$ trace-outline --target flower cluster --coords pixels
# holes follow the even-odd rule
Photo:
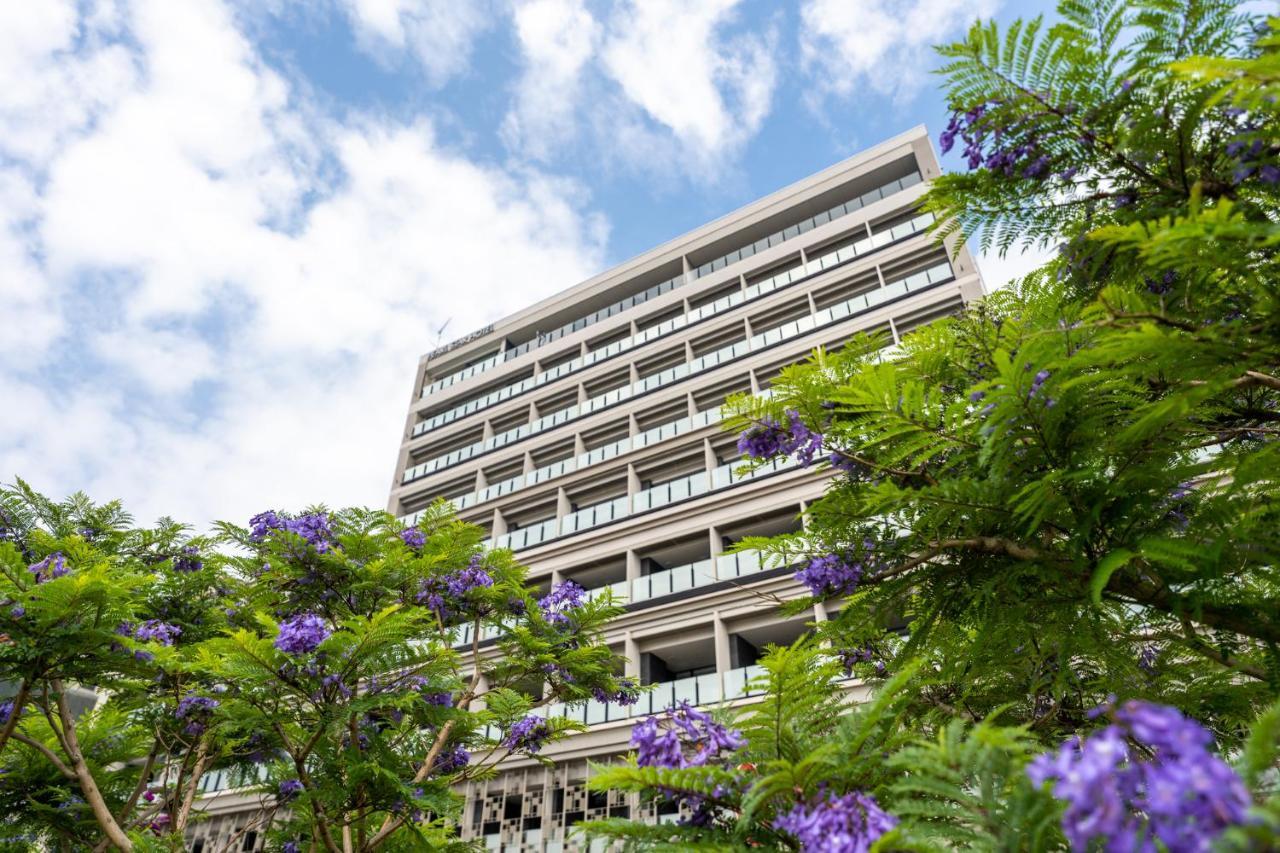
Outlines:
[[[1056,752],[1040,756],[1028,767],[1028,775],[1037,786],[1053,779],[1052,795],[1068,804],[1062,819],[1062,830],[1075,849],[1086,849],[1094,840],[1106,843],[1109,850],[1155,849],[1156,843],[1170,851],[1206,850],[1226,828],[1243,822],[1251,803],[1248,789],[1231,768],[1210,750],[1214,739],[1206,729],[1174,708],[1133,700],[1116,707],[1110,704],[1098,710],[1111,718],[1111,723],[1083,740],[1071,738]]]
[[[290,779],[279,782],[278,789],[278,799],[282,802],[288,802],[297,796],[303,791],[304,787],[300,780],[294,779]]]
[[[425,545],[426,541],[425,533],[419,528],[415,527],[408,527],[401,531],[399,535],[405,545],[415,549],[420,549]]]
[[[703,766],[741,748],[746,742],[740,733],[714,721],[710,715],[692,706],[687,700],[666,710],[663,717],[649,716],[633,728],[631,742],[637,749],[637,763],[641,766],[676,768]]]
[[[617,689],[611,692],[606,691],[598,686],[592,689],[593,697],[598,701],[604,703],[610,703],[622,706],[634,705],[639,700],[639,691],[638,686],[634,680],[629,678],[618,679]]]
[[[472,589],[485,588],[493,586],[493,579],[481,564],[481,557],[477,555],[472,557],[468,566],[444,576],[422,580],[416,598],[417,602],[437,612],[442,619],[447,618],[454,610],[459,608],[461,602]]]
[[[546,720],[540,716],[531,714],[518,721],[510,727],[506,738],[500,743],[511,751],[522,751],[530,753],[538,752],[551,735],[551,731]]]
[[[809,588],[813,596],[829,596],[849,594],[855,589],[862,578],[866,568],[863,563],[840,554],[830,553],[811,558],[807,565],[796,573],[796,579]]]
[[[1274,185],[1280,183],[1280,165],[1276,165],[1273,148],[1259,135],[1263,128],[1255,122],[1246,121],[1241,127],[1241,133],[1226,145],[1225,152],[1227,156],[1235,159],[1237,164],[1231,177],[1236,184],[1255,176],[1263,183]]]
[[[775,456],[795,454],[802,465],[806,467],[811,464],[815,454],[822,449],[823,435],[810,430],[802,421],[797,410],[790,409],[785,412],[786,422],[782,423],[770,417],[765,417],[742,433],[737,442],[737,449],[740,454],[755,459],[767,459]]]
[[[145,621],[132,631],[135,639],[145,642],[156,642],[165,646],[171,646],[182,632],[181,627],[153,619]]]
[[[7,700],[0,703],[0,726],[6,723],[14,712],[15,704],[13,700]]]
[[[1045,179],[1048,175],[1051,157],[1042,151],[1034,133],[1025,134],[1025,139],[1011,146],[1007,144],[1008,137],[1017,133],[1018,126],[993,124],[990,109],[993,105],[981,104],[969,110],[953,113],[947,127],[940,135],[939,142],[942,153],[948,153],[954,146],[957,135],[965,144],[963,154],[970,169],[984,168],[1011,177],[1018,175],[1033,179]],[[1062,180],[1070,180],[1075,171],[1058,175]]]
[[[300,537],[319,554],[324,554],[331,550],[336,544],[328,515],[324,513],[310,513],[294,518],[289,518],[269,510],[250,518],[251,531],[249,539],[254,542],[262,542],[270,535],[277,532],[291,533]]]
[[[444,775],[455,773],[468,765],[471,757],[469,752],[462,745],[456,745],[451,749],[444,751],[436,758],[432,768],[434,773]]]
[[[28,566],[28,570],[33,574],[37,584],[67,575],[70,571],[66,564],[64,556],[59,552],[54,552],[41,561]]]
[[[220,704],[216,699],[189,693],[180,700],[174,714],[175,719],[188,721],[184,731],[187,735],[198,736],[204,732],[208,717]]]
[[[538,603],[544,619],[551,624],[568,625],[572,622],[569,612],[584,605],[586,592],[583,587],[572,581],[565,581],[554,586],[547,595],[541,598]]]
[[[182,572],[195,572],[200,571],[203,567],[203,563],[199,556],[199,549],[194,546],[186,546],[181,549],[180,553],[174,556],[172,564],[175,571]]]
[[[897,819],[883,810],[871,796],[856,791],[840,796],[829,794],[811,804],[798,804],[788,813],[777,818],[773,827],[796,837],[805,853],[865,853],[874,842],[897,825]]]
[[[1050,372],[1045,369],[1041,369],[1033,376],[1030,388],[1028,394],[1028,400],[1034,400],[1041,392],[1043,386],[1050,376]],[[1053,407],[1057,402],[1052,398],[1045,398],[1045,406],[1049,408]],[[1027,370],[1031,370],[1029,364]]]
[[[844,671],[846,677],[851,676],[856,665],[862,663],[874,663],[877,676],[883,676],[886,671],[885,663],[877,657],[877,653],[869,644],[860,648],[845,648],[837,651],[836,655]]]
[[[293,655],[305,654],[313,651],[331,635],[331,630],[321,617],[313,613],[304,613],[284,620],[280,625],[278,635],[275,641],[275,647],[281,651]]]

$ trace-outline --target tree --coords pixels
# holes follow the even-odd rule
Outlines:
[[[599,627],[618,610],[607,598],[589,601],[571,584],[538,598],[509,553],[482,550],[481,532],[436,505],[417,527],[405,528],[384,512],[314,508],[297,515],[263,512],[246,529],[223,523],[212,538],[190,538],[182,527],[165,519],[154,529],[135,528],[116,502],[97,508],[81,495],[53,504],[21,484],[0,493],[5,513],[0,553],[4,638],[0,646],[0,679],[15,685],[0,747],[7,842],[19,850],[36,841],[68,849],[181,849],[183,834],[198,818],[199,781],[214,768],[244,768],[263,795],[264,811],[250,826],[282,850],[388,850],[457,845],[452,829],[460,806],[452,785],[489,775],[508,754],[535,755],[574,724],[535,713],[542,704],[632,693],[635,686],[614,676],[619,662],[600,641]],[[74,686],[92,687],[100,700],[88,711],[73,708]],[[482,650],[482,638],[495,632],[500,658]]]
[[[1172,850],[1216,840],[1244,845],[1244,814],[1253,800],[1266,843],[1274,843],[1280,807],[1260,768],[1275,765],[1274,701],[1280,692],[1280,414],[1280,19],[1249,19],[1231,3],[1206,0],[1063,0],[1058,22],[978,23],[961,42],[941,48],[951,122],[940,138],[944,151],[961,141],[971,171],[940,177],[923,202],[938,218],[937,232],[997,247],[1059,243],[1059,254],[1046,267],[957,316],[915,331],[892,353],[881,339],[863,336],[784,372],[768,397],[732,401],[740,449],[753,465],[783,454],[840,471],[798,534],[742,542],[794,567],[813,597],[841,603],[840,613],[813,632],[854,672],[874,682],[887,672],[899,721],[917,740],[889,756],[897,781],[856,780],[847,766],[818,759],[830,748],[810,743],[780,768],[786,785],[756,782],[742,769],[716,781],[725,790],[763,792],[723,803],[699,843],[741,839],[813,849],[855,849],[879,836],[883,845],[975,844],[986,849],[1045,849],[1152,833]],[[830,843],[833,829],[876,815],[853,797],[867,795],[900,819],[896,829],[843,835],[850,846]],[[691,779],[641,774],[639,767],[606,778],[659,795],[693,789]],[[1252,793],[1209,747],[1215,740],[1227,754],[1250,744]],[[1179,814],[1203,816],[1191,831],[1145,797],[1164,785]],[[1050,789],[1061,801],[1063,836],[1039,826]],[[605,825],[605,835],[671,840],[678,836]],[[1121,808],[1102,821],[1098,791],[1112,791]],[[1218,780],[1204,802],[1187,774]],[[1063,752],[1030,764],[1035,751],[1066,740]],[[772,683],[765,703],[799,698]],[[1091,788],[1072,783],[1071,770],[1093,773]],[[855,743],[836,729],[836,750]],[[749,734],[748,765],[761,747]]]

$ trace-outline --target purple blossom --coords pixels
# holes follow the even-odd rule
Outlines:
[[[261,542],[267,539],[270,535],[282,532],[296,535],[300,537],[319,554],[324,554],[331,550],[336,544],[328,515],[324,513],[310,513],[294,518],[288,518],[269,510],[250,518],[251,533],[249,539],[254,542]]]
[[[409,527],[401,531],[399,535],[405,545],[415,549],[420,549],[425,545],[426,539],[425,533],[420,529],[416,527]]]
[[[189,693],[181,699],[174,713],[174,718],[180,720],[188,717],[210,713],[220,705],[219,701],[210,697],[201,696]]]
[[[279,633],[275,641],[275,647],[285,653],[295,655],[305,654],[313,651],[333,633],[321,617],[312,613],[304,613],[285,620],[280,624]]]
[[[178,555],[173,558],[173,570],[180,572],[195,572],[201,570],[203,566],[203,562],[199,557],[199,549],[193,546],[185,546]]]
[[[663,717],[649,716],[634,727],[631,742],[637,749],[637,763],[641,766],[682,768],[706,765],[741,748],[746,743],[741,733],[716,722],[706,713],[686,701],[665,710]]]
[[[279,782],[278,791],[278,796],[281,802],[288,802],[297,796],[303,791],[304,787],[300,780],[294,779],[290,779]]]
[[[593,698],[602,703],[610,703],[622,706],[629,706],[638,702],[639,694],[638,686],[634,680],[629,678],[618,679],[616,690],[609,692],[600,687],[592,688]]]
[[[524,751],[530,753],[538,752],[552,733],[546,721],[542,716],[531,714],[518,721],[510,727],[506,738],[500,743],[511,751]]]
[[[793,835],[800,843],[804,853],[866,853],[874,842],[897,825],[897,818],[882,810],[871,796],[858,792],[852,792],[842,796],[826,795],[812,804],[798,804],[788,813],[777,818],[773,824],[775,828]]]
[[[20,604],[14,604],[10,610],[10,616],[14,619],[20,619],[24,617],[26,613],[25,607]]]
[[[471,757],[469,752],[461,745],[456,745],[450,750],[444,751],[436,758],[432,768],[434,773],[442,775],[452,774],[468,765]]]
[[[299,842],[291,840],[284,843],[281,848],[282,853],[301,853],[301,848]]]
[[[67,575],[70,571],[61,552],[55,552],[40,561],[27,567],[33,574],[37,584]]]
[[[1039,393],[1042,387],[1051,375],[1049,371],[1042,369],[1034,375],[1028,395],[1028,399],[1034,399]]]
[[[765,459],[780,455],[795,455],[802,466],[806,467],[811,464],[815,454],[821,450],[823,441],[822,434],[809,429],[802,421],[797,410],[790,409],[785,412],[786,420],[785,424],[766,416],[742,433],[737,442],[737,451],[748,458]]]
[[[156,642],[165,646],[172,646],[177,638],[182,632],[181,627],[153,619],[145,621],[134,630],[133,635],[137,640],[144,642]]]
[[[1063,831],[1075,849],[1085,849],[1094,841],[1106,842],[1108,850],[1155,850],[1155,840],[1172,853],[1207,850],[1224,829],[1244,822],[1252,800],[1243,782],[1228,765],[1210,751],[1214,740],[1207,730],[1172,707],[1131,700],[1118,707],[1109,704],[1100,709],[1112,722],[1084,739],[1071,738],[1056,752],[1039,756],[1026,770],[1036,786],[1053,780],[1052,795],[1068,804],[1062,819]]]
[[[796,573],[796,580],[807,586],[813,596],[826,596],[843,595],[851,593],[860,581],[865,571],[864,564],[836,553],[830,553],[811,558],[808,564]]]
[[[845,648],[837,651],[836,655],[844,671],[846,677],[851,676],[855,665],[861,663],[869,663],[876,660],[876,655],[872,647],[868,645],[860,648]]]
[[[0,703],[0,726],[7,722],[14,711],[15,704],[13,700],[6,700]]]
[[[569,625],[572,621],[568,611],[574,610],[582,606],[585,601],[585,589],[571,580],[553,586],[547,595],[541,598],[538,603],[544,619],[549,623],[561,625]]]

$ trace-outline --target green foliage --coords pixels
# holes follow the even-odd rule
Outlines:
[[[333,851],[351,843],[357,851],[457,849],[458,783],[489,777],[511,751],[499,741],[515,723],[550,702],[577,703],[598,690],[616,692],[619,663],[600,640],[600,627],[619,610],[608,600],[593,601],[554,621],[543,614],[521,568],[507,552],[481,552],[481,532],[435,505],[412,532],[381,511],[311,509],[297,517],[263,514],[247,529],[222,522],[214,538],[192,538],[174,522],[139,530],[116,503],[97,508],[81,495],[56,504],[20,483],[0,493],[0,676],[22,709],[0,747],[4,779],[0,844],[51,844],[89,850],[105,840],[122,849],[181,850],[183,834],[201,816],[200,781],[216,768],[260,789],[267,805],[254,828],[277,848],[288,842]],[[547,721],[531,751],[580,725],[557,717]],[[497,642],[462,641],[464,630],[477,639],[497,630]],[[544,692],[548,661],[561,667]],[[75,706],[77,696],[97,699],[91,710]]]

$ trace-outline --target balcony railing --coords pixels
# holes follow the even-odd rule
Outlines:
[[[419,396],[423,397],[485,371],[536,348],[615,315],[684,284],[684,276],[678,276],[621,301],[512,349],[501,352],[424,386]],[[917,172],[903,178],[890,182],[859,197],[776,233],[703,264],[691,271],[690,278],[694,280],[794,238],[828,222],[838,219],[874,202],[920,183],[921,179]],[[521,387],[521,392],[615,354],[638,344],[634,343],[615,349],[616,343],[597,352],[608,353],[597,358],[576,359],[547,372],[550,377],[526,386],[522,382],[509,387]],[[509,394],[479,406],[483,407],[513,395]],[[433,429],[438,423],[423,429]],[[464,408],[472,404],[468,403],[457,408]],[[442,413],[438,418],[450,413]]]
[[[797,466],[792,458],[777,458],[751,471],[734,473],[735,464],[725,465],[709,471],[703,471],[630,495],[620,497],[575,511],[560,518],[551,518],[484,540],[483,545],[492,548],[505,548],[518,551],[561,537],[606,524],[668,504],[697,496],[709,491],[727,487],[763,475],[779,472]]]
[[[401,482],[408,482],[594,412],[737,359],[748,353],[762,350],[869,310],[911,292],[916,292],[954,278],[948,261],[835,304],[818,312],[755,335],[751,338],[714,351],[692,361],[674,366],[637,382],[614,390],[516,428],[406,469]],[[807,269],[827,269],[852,259],[857,243],[809,261]]]

